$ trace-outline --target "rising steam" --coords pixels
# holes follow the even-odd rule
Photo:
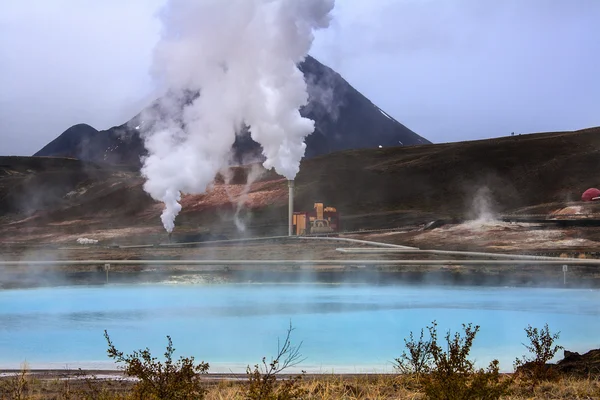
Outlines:
[[[220,172],[224,179],[226,193],[230,202],[234,205],[235,211],[233,218],[234,223],[239,232],[245,232],[246,228],[246,223],[243,219],[240,214],[248,199],[248,197],[252,184],[258,180],[264,173],[264,170],[256,163],[252,163],[248,171],[245,183],[241,191],[236,197],[228,188],[232,181],[233,177],[233,173],[231,169],[227,168],[221,171]]]
[[[164,202],[165,206],[161,219],[167,231],[173,231],[175,218],[181,209],[181,193],[199,194],[204,192],[226,162],[237,134],[247,125],[253,139],[262,145],[266,169],[273,168],[288,179],[294,179],[305,151],[304,139],[314,131],[314,122],[301,116],[298,110],[308,102],[307,86],[302,73],[297,66],[307,55],[313,40],[313,30],[329,26],[334,0],[169,0],[161,15],[163,35],[155,50],[153,74],[167,95],[161,101],[160,112],[155,108],[143,117],[149,127],[143,132],[148,155],[143,161],[142,173],[147,180],[143,188],[155,199]]]

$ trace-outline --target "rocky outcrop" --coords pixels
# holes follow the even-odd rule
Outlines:
[[[600,349],[594,349],[582,354],[565,350],[563,359],[556,364],[560,372],[568,374],[581,375],[591,375],[600,376]]]

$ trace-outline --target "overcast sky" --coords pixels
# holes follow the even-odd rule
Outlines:
[[[433,142],[458,141],[540,131],[570,130],[600,125],[600,0],[337,0],[333,27],[317,35],[312,54],[335,70],[377,105],[411,129]],[[165,0],[0,0],[0,155],[31,155],[72,125],[85,122],[100,130],[124,123],[148,103],[153,87],[148,73],[153,48],[158,39],[160,26],[155,14]]]

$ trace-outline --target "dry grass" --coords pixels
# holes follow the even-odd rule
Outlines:
[[[535,386],[524,382],[517,381],[512,384],[509,393],[510,394],[504,398],[513,400],[530,399],[547,399],[551,400],[568,399],[600,399],[600,380],[598,377],[585,379],[569,377],[564,377],[555,382],[543,382]]]
[[[348,377],[337,375],[328,376],[308,377],[302,380],[300,386],[304,395],[303,399],[325,400],[342,399],[352,400],[365,399],[373,400],[394,399],[423,399],[424,395],[418,391],[418,387],[413,379],[390,376],[360,376]],[[244,398],[245,383],[225,381],[218,384],[209,390],[206,399],[211,400],[231,400]]]
[[[352,400],[425,399],[418,382],[414,377],[388,375],[370,376],[366,375],[360,376],[326,375],[305,377],[300,384],[305,400]],[[7,383],[14,377],[0,378],[0,399],[21,399],[25,400],[66,399],[105,400],[132,399],[130,392],[133,382],[116,380],[86,380],[56,377],[52,379],[40,379],[28,373],[22,396],[16,396]],[[516,379],[512,382],[507,395],[501,398],[509,400],[542,399],[558,400],[589,399],[600,399],[600,378],[580,378],[564,377],[555,382],[546,382],[533,386],[527,382]],[[230,380],[214,381],[209,380],[206,400],[235,400],[244,399],[247,382]],[[502,379],[511,379],[508,375]]]

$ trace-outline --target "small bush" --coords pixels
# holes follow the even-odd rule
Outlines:
[[[464,337],[459,332],[452,335],[449,330],[445,337],[446,351],[438,344],[437,333],[437,326],[434,320],[432,326],[428,327],[431,339],[430,351],[433,362],[433,366],[430,373],[424,378],[424,390],[427,398],[437,400],[460,400],[477,399],[488,400],[497,399],[505,393],[509,385],[508,381],[500,382],[499,365],[497,360],[492,361],[486,370],[480,369],[476,371],[473,361],[468,358],[475,337],[480,328],[471,324],[463,325]]]
[[[287,369],[298,365],[304,360],[300,352],[302,342],[297,346],[293,346],[291,342],[291,334],[294,329],[290,323],[285,339],[282,345],[278,342],[278,349],[277,354],[268,364],[265,357],[263,357],[261,364],[256,364],[253,369],[247,366],[247,374],[249,382],[245,397],[248,400],[288,400],[301,399],[306,392],[299,386],[303,376],[298,376],[278,382],[277,381],[277,375]]]
[[[20,400],[29,398],[28,394],[29,392],[29,367],[27,363],[23,363],[19,372],[16,373],[5,380],[0,381],[0,399]]]
[[[420,375],[424,373],[428,373],[431,369],[433,359],[431,351],[431,347],[432,343],[431,338],[428,340],[424,340],[424,331],[422,328],[418,341],[415,340],[412,332],[410,332],[409,340],[404,339],[406,349],[399,358],[394,359],[394,368],[401,373],[406,374],[413,374]],[[436,322],[434,321],[432,326],[436,327]]]
[[[134,387],[134,394],[141,399],[172,400],[203,399],[206,392],[199,379],[201,374],[206,374],[209,368],[209,364],[204,362],[195,363],[194,357],[181,357],[175,363],[172,356],[175,350],[173,347],[171,337],[167,336],[168,344],[164,355],[165,359],[164,363],[152,356],[149,349],[137,350],[130,354],[126,354],[116,349],[106,330],[104,334],[108,344],[108,356],[116,361],[123,368],[126,375],[140,379]]]
[[[514,363],[514,367],[516,372],[536,382],[547,380],[552,380],[558,377],[557,371],[547,364],[563,347],[555,344],[560,337],[560,332],[555,333],[551,333],[547,324],[541,329],[535,328],[530,325],[524,329],[529,340],[529,344],[522,343],[525,347],[533,356],[523,356],[521,359],[517,358]]]

